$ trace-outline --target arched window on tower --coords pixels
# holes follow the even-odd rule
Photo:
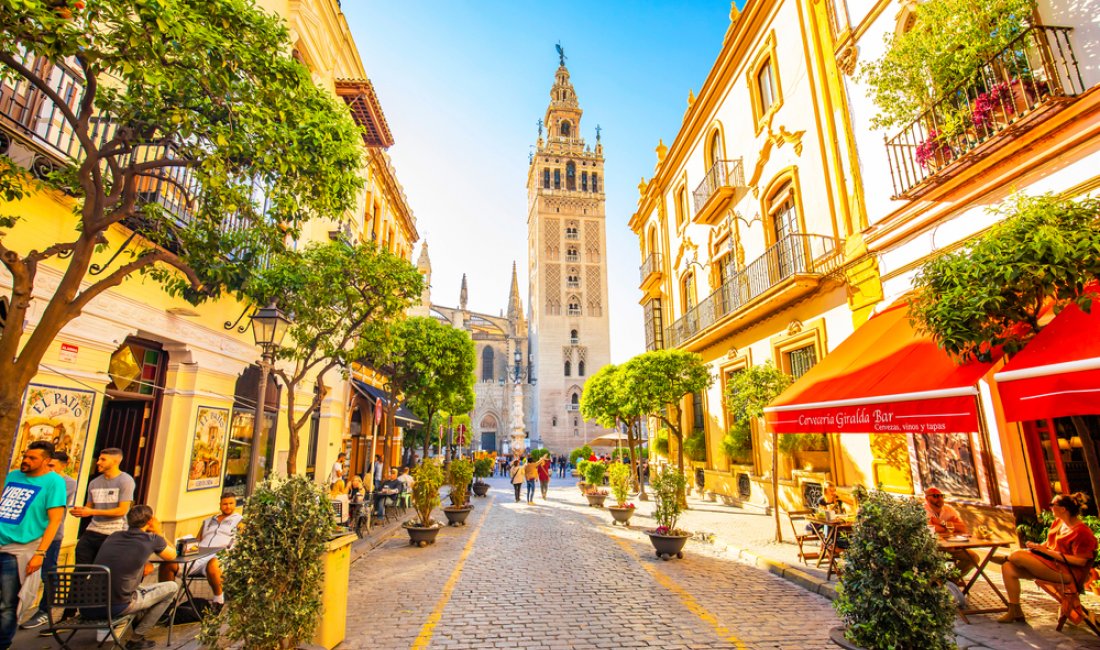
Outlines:
[[[574,162],[568,162],[566,168],[566,189],[571,190],[576,190],[576,171]]]
[[[591,177],[591,184],[592,192],[599,192],[598,179],[598,175],[594,172],[592,172]]]
[[[542,176],[542,184],[544,189],[550,189],[550,172],[549,168],[544,168]]]
[[[578,376],[582,377],[585,376],[585,361],[581,359],[578,363]]]
[[[572,371],[571,361],[565,360],[563,369],[564,371],[564,376],[568,377],[571,376],[571,369]]]
[[[579,343],[579,339],[578,330],[572,329],[570,332],[570,342],[572,345],[576,345]]]
[[[581,308],[579,298],[575,297],[570,297],[568,305],[568,316],[581,316]]]
[[[561,169],[555,169],[553,173],[554,177],[554,189],[561,189]]]
[[[571,404],[575,406],[580,404],[579,403],[579,393],[574,392],[571,397]]]
[[[495,378],[494,367],[494,353],[493,348],[487,345],[487,346],[483,348],[482,357],[482,381],[492,382]]]
[[[588,172],[582,170],[581,179],[581,187],[582,191],[588,191]]]
[[[562,120],[560,127],[560,135],[566,138],[571,137],[571,123],[567,120]]]

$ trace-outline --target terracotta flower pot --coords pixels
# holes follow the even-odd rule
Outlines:
[[[600,508],[602,508],[607,495],[603,494],[585,494],[586,497],[590,506]]]
[[[674,556],[681,559],[683,558],[683,549],[691,535],[677,535],[661,534],[652,530],[643,531],[648,535],[653,546],[654,546],[657,557],[663,560],[667,560]]]

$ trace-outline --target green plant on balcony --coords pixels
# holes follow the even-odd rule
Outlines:
[[[944,94],[975,80],[984,63],[1003,50],[1028,27],[1034,12],[1034,0],[992,0],[976,3],[969,0],[930,0],[915,5],[913,26],[901,35],[887,35],[887,52],[882,58],[865,64],[860,68],[859,79],[866,84],[879,112],[871,121],[877,128],[889,128],[907,125],[930,109]],[[959,115],[937,115],[937,128],[940,138],[961,133],[967,120]]]
[[[748,367],[733,374],[727,382],[724,395],[726,406],[730,414],[732,423],[730,430],[723,439],[722,449],[731,460],[744,460],[752,450],[752,422],[762,417],[764,413],[763,409],[794,381],[792,377],[777,368],[770,362],[761,365]],[[784,439],[798,437],[790,435],[780,436],[780,445],[784,444]]]
[[[752,436],[751,425],[746,421],[735,421],[721,441],[721,450],[732,463],[743,463],[751,459],[752,445]]]
[[[705,462],[707,457],[706,441],[705,432],[702,430],[695,430],[685,437],[684,444],[684,451],[692,461],[701,462]]]

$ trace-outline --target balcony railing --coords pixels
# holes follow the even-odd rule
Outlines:
[[[570,240],[579,240],[579,232],[575,230],[571,230],[567,229],[565,232],[565,239]]]
[[[661,257],[659,253],[652,253],[648,256],[647,256],[640,267],[640,282],[644,284],[650,276],[661,272]]]
[[[14,75],[0,83],[0,126],[18,137],[25,139],[55,159],[63,161],[74,155],[78,146],[74,133],[58,105],[35,86],[21,76]],[[20,63],[47,81],[51,90],[64,100],[66,106],[75,111],[83,97],[83,78],[66,66],[53,64],[41,58],[24,55]]]
[[[711,167],[693,193],[695,210],[697,214],[703,211],[708,202],[721,190],[726,189],[731,190],[745,186],[742,160],[718,160]]]
[[[780,240],[741,270],[733,273],[727,281],[669,327],[665,334],[665,344],[672,347],[680,346],[723,318],[745,307],[769,290],[799,274],[823,275],[838,268],[841,258],[837,241],[831,237],[807,234],[791,234]]]
[[[565,256],[565,260],[568,262],[578,262],[579,260],[579,254],[571,254],[567,253]]]
[[[885,139],[894,188],[894,198],[915,198],[932,186],[936,179],[946,178],[948,169],[959,167],[967,160],[974,161],[982,153],[989,153],[1007,142],[1007,136],[1037,122],[1037,118],[1061,106],[1064,98],[1075,96],[1085,89],[1069,38],[1071,28],[1036,25],[1023,32],[1004,49],[981,66],[972,80],[943,95],[931,108],[892,138]]]

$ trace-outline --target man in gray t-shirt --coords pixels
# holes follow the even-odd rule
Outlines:
[[[76,564],[92,564],[102,544],[110,534],[127,529],[126,516],[134,499],[135,481],[130,475],[120,470],[119,466],[123,458],[121,450],[116,448],[109,448],[101,451],[97,460],[97,468],[101,473],[89,483],[87,493],[85,506],[72,508],[72,515],[79,517],[92,517],[91,523],[81,535],[74,551]]]

